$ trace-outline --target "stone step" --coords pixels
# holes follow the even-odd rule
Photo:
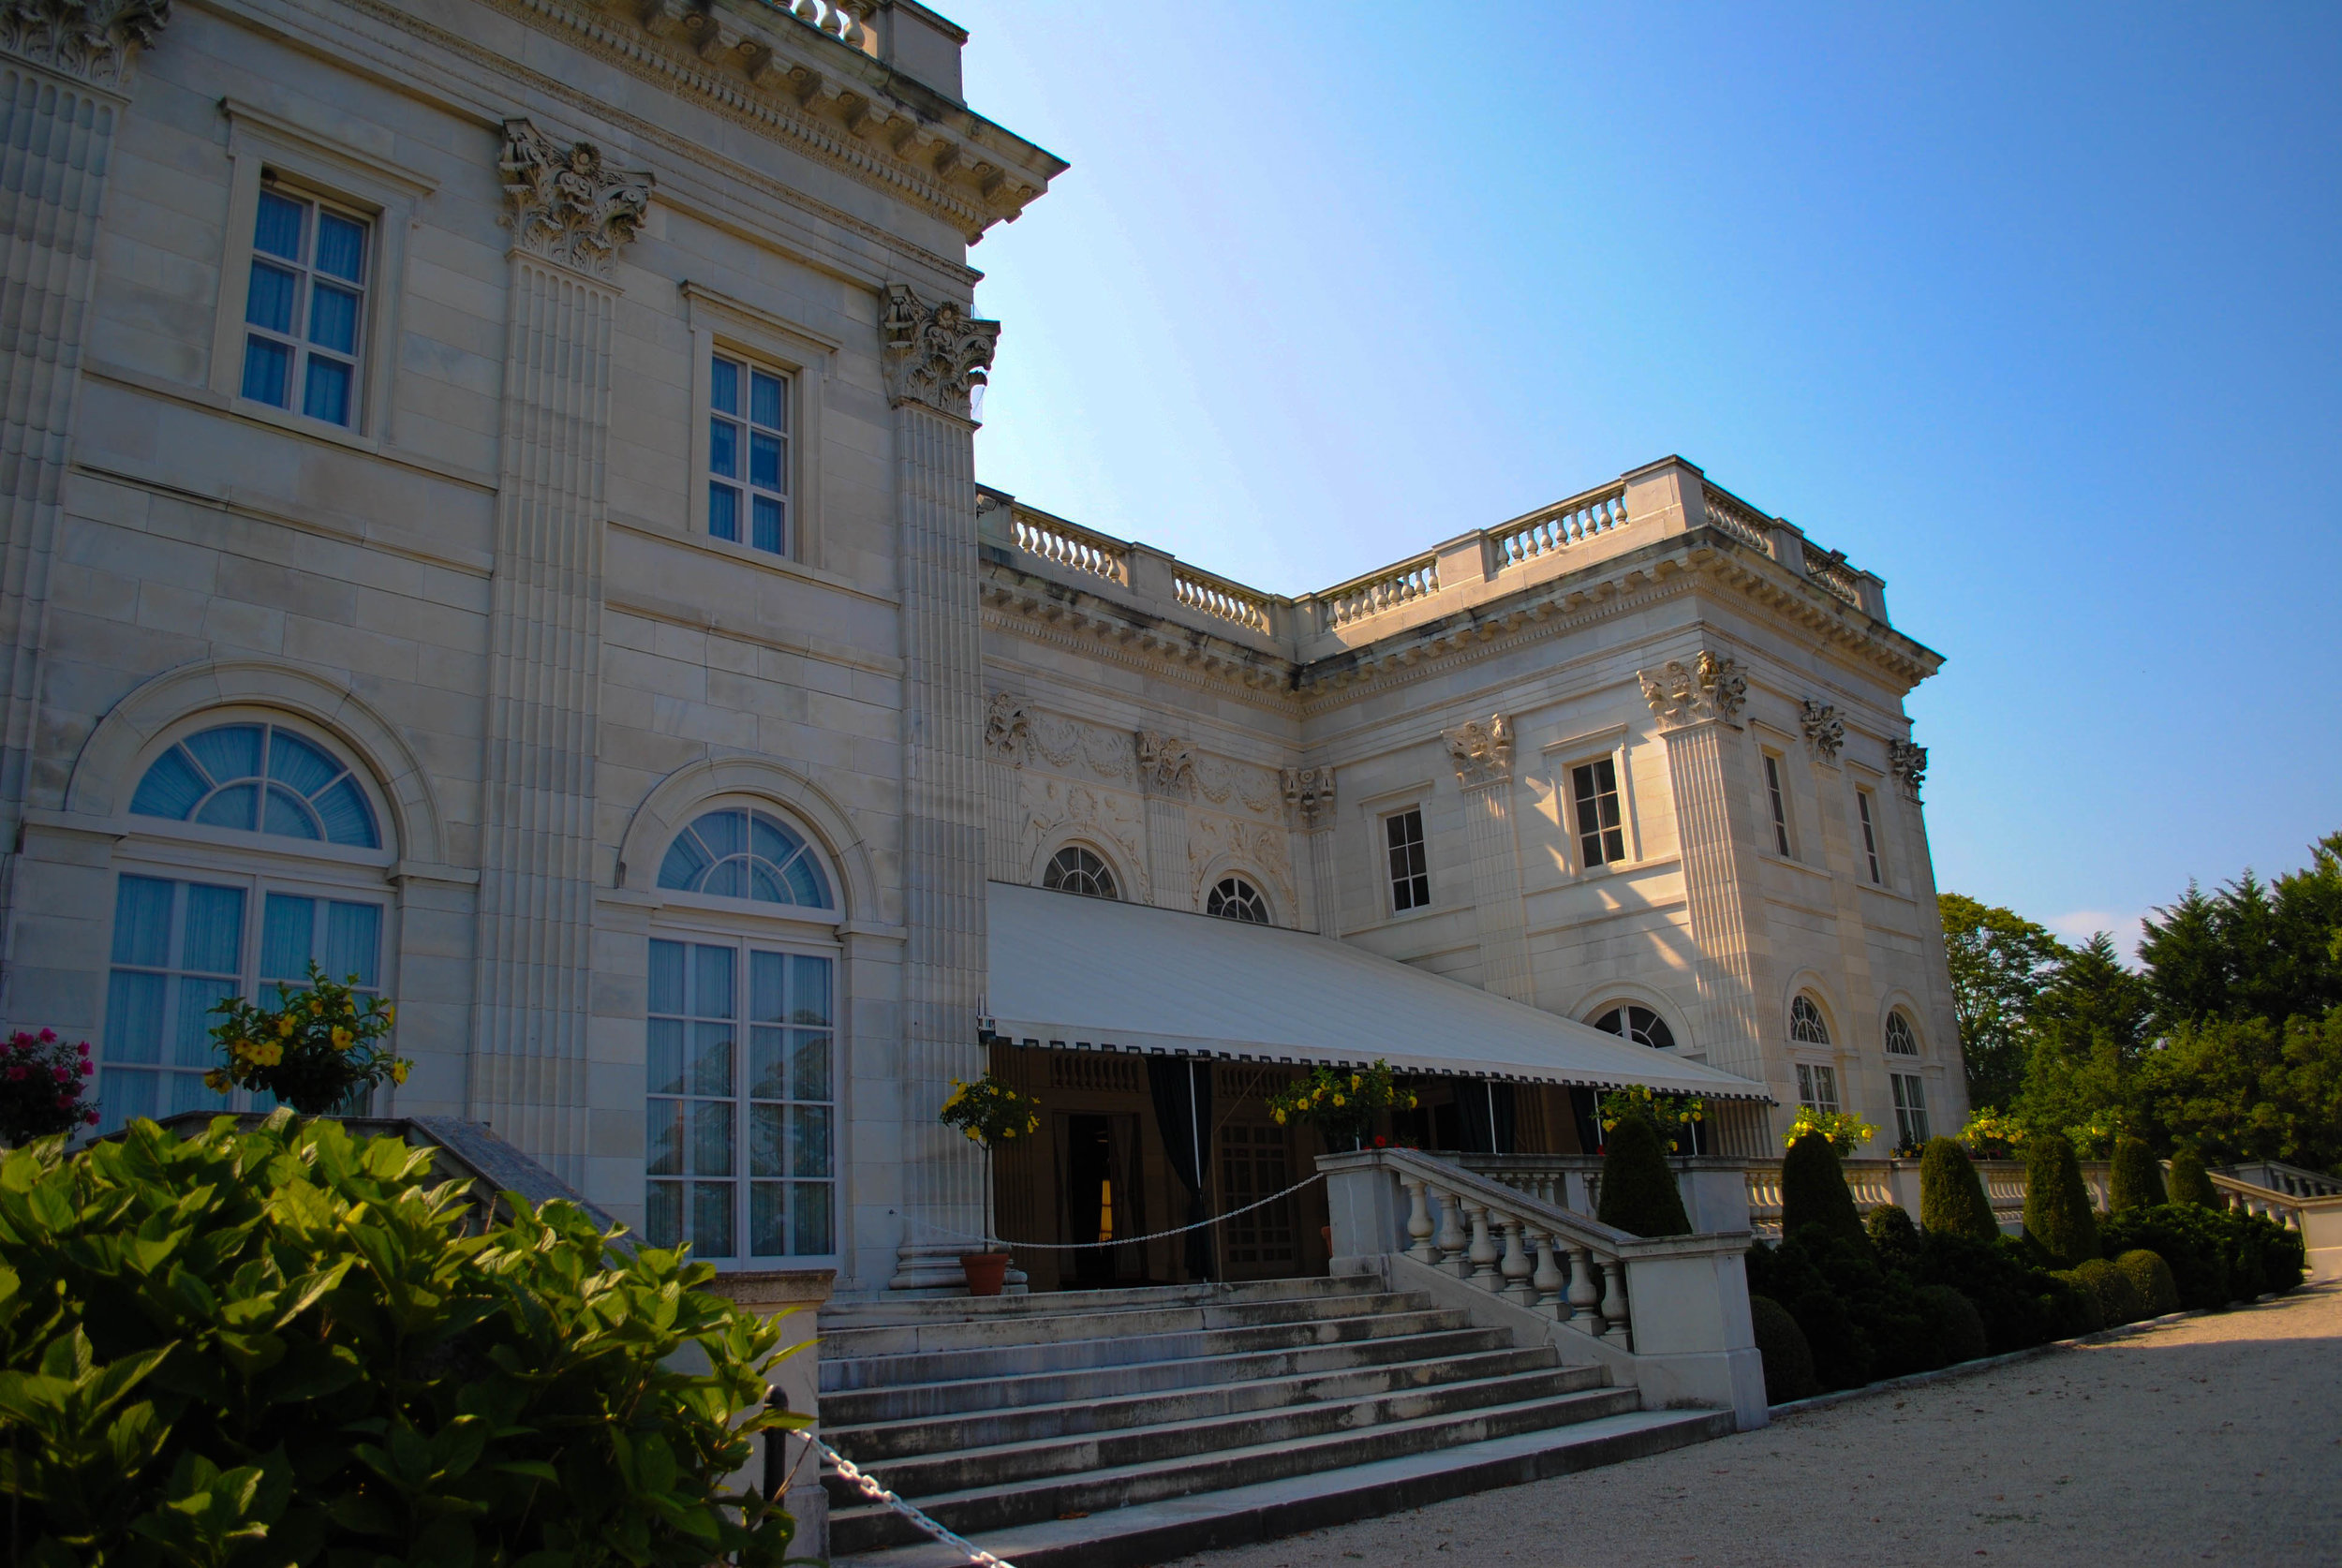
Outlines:
[[[1227,1363],[1267,1358],[1235,1358],[1197,1363],[1195,1380],[1179,1387],[1115,1397],[1077,1396],[1061,1401],[849,1426],[825,1418],[822,1436],[856,1463],[870,1464],[962,1448],[975,1448],[1178,1422],[1431,1387],[1437,1384],[1549,1372],[1560,1381],[1556,1392],[1573,1392],[1603,1384],[1604,1373],[1594,1367],[1560,1368],[1551,1348],[1507,1348],[1472,1354],[1434,1353],[1435,1357],[1281,1375],[1270,1372],[1228,1375]],[[824,1402],[824,1416],[835,1416],[837,1400]]]
[[[1636,1411],[1579,1423],[1385,1458],[1341,1469],[1284,1476],[1100,1512],[1071,1519],[1052,1517],[976,1534],[975,1544],[1021,1568],[1134,1568],[1345,1522],[1401,1512],[1464,1495],[1610,1464],[1730,1434],[1734,1419],[1729,1412]],[[833,1558],[834,1568],[965,1568],[966,1556],[912,1530],[920,1545],[864,1550]]]
[[[1629,1412],[1638,1399],[1634,1390],[1605,1389],[1381,1424],[1363,1430],[1342,1430],[1162,1460],[1119,1465],[1042,1480],[911,1499],[926,1512],[963,1536],[1051,1521],[1068,1514],[1091,1513],[1361,1465],[1433,1449],[1459,1446]],[[917,1542],[920,1532],[908,1520],[877,1504],[833,1509],[830,1521],[832,1554],[841,1556]],[[875,1469],[878,1481],[901,1494],[888,1472],[900,1466]]]
[[[893,1459],[882,1470],[887,1486],[912,1501],[1093,1472],[1152,1467],[1233,1450],[1282,1446],[1333,1434],[1353,1434],[1475,1412],[1570,1402],[1576,1420],[1634,1409],[1638,1402],[1636,1391],[1601,1387],[1589,1390],[1566,1369],[1558,1368],[1477,1380],[1448,1381],[1427,1386],[1253,1411],[1208,1414],[1101,1433],[1067,1435]],[[832,1476],[833,1506],[855,1503],[860,1495]]]
[[[1328,1373],[1353,1368],[1466,1357],[1512,1349],[1510,1335],[1494,1328],[1464,1328],[1308,1346],[1026,1374],[824,1392],[820,1400],[824,1431],[910,1420],[1015,1411],[1025,1408],[1190,1389],[1218,1383]]]
[[[1431,1298],[1423,1293],[1382,1293],[1127,1306],[1114,1310],[1075,1311],[1016,1319],[974,1322],[950,1321],[823,1329],[821,1355],[824,1361],[849,1362],[877,1357],[1144,1336],[1285,1322],[1297,1323],[1430,1308]]]
[[[823,1330],[933,1322],[1001,1321],[1059,1314],[1213,1302],[1294,1300],[1379,1293],[1384,1287],[1371,1274],[1298,1278],[1238,1283],[1203,1281],[1183,1285],[1130,1287],[1092,1291],[1065,1291],[989,1297],[952,1296],[906,1301],[879,1299],[834,1302],[822,1308],[818,1320]]]
[[[973,1347],[931,1353],[821,1361],[821,1388],[824,1400],[834,1391],[951,1381],[993,1380],[1032,1373],[1142,1362],[1218,1356],[1250,1352],[1391,1338],[1464,1327],[1468,1320],[1460,1310],[1427,1309],[1226,1328],[1208,1328],[1168,1333],[1102,1337],[1060,1342]]]

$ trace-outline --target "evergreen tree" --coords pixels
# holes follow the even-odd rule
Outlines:
[[[1938,904],[1953,989],[1957,1027],[1965,1064],[1970,1103],[1979,1108],[2003,1108],[2011,1102],[2023,1085],[2026,1057],[2025,1016],[2034,998],[2066,955],[2064,946],[2045,928],[2008,910],[1956,894],[1940,894]]]
[[[2047,1132],[2029,1135],[2026,1141],[2026,1195],[2024,1206],[2024,1230],[2064,1266],[2070,1267],[2099,1256],[2096,1220],[2071,1144],[2059,1133]]]
[[[2212,1209],[2223,1207],[2210,1180],[2201,1157],[2192,1146],[2182,1143],[2174,1151],[2171,1163],[2168,1196],[2172,1205]]]
[[[1656,1132],[1644,1116],[1630,1114],[1620,1117],[1609,1132],[1604,1154],[1597,1218],[1601,1222],[1641,1237],[1689,1234],[1692,1228]]]
[[[1920,1173],[1920,1226],[1925,1232],[1961,1235],[1988,1244],[1998,1240],[2000,1231],[1984,1187],[1965,1149],[1953,1138],[1940,1136],[1931,1139],[1923,1151]]]
[[[2146,984],[2120,963],[2109,934],[2099,931],[2070,955],[2035,999],[2027,1016],[2031,1041],[2023,1092],[2013,1109],[2030,1132],[2053,1132],[2095,1141],[2084,1130],[2097,1123],[2102,1136],[2111,1136],[2114,1113],[2133,1121],[2140,1116],[2134,1072],[2142,1044],[2150,1006]]]
[[[2141,1057],[2133,1099],[2143,1125],[2160,1139],[2188,1143],[2214,1164],[2271,1158],[2321,1171],[2342,1168],[2342,1008],[2315,1019],[2298,1015],[2285,1021],[2209,1019],[2181,1028]]]
[[[2110,1209],[2113,1211],[2158,1206],[2166,1201],[2160,1167],[2149,1146],[2143,1140],[2124,1133],[2115,1140],[2111,1178]]]
[[[2161,920],[2142,920],[2143,936],[2139,947],[2157,1024],[2166,1029],[2228,1012],[2231,981],[2229,954],[2216,902],[2192,880],[2177,903],[2156,910]]]
[[[1783,1168],[1783,1235],[1788,1238],[1808,1224],[1820,1224],[1834,1236],[1849,1237],[1867,1245],[1867,1235],[1845,1181],[1839,1157],[1827,1137],[1817,1132],[1808,1132],[1798,1138],[1786,1152]]]

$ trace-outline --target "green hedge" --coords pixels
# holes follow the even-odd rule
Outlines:
[[[1823,1391],[1816,1376],[1813,1354],[1800,1324],[1781,1304],[1763,1294],[1751,1294],[1750,1303],[1754,1337],[1763,1363],[1768,1404],[1777,1404],[1808,1398]]]
[[[2103,1234],[2109,1250],[2119,1253],[2135,1249],[2150,1250],[2165,1261],[2172,1275],[2181,1308],[2216,1309],[2269,1293],[2282,1293],[2298,1287],[2305,1271],[2305,1247],[2299,1234],[2275,1221],[2240,1211],[2209,1208],[2175,1202],[2155,1207],[2123,1211],[2108,1217]]]
[[[2145,1304],[2127,1273],[2102,1257],[2084,1260],[2071,1271],[2077,1280],[2097,1297],[2103,1326],[2112,1327],[2135,1322],[2147,1315]]]
[[[2001,1235],[1985,1188],[1966,1151],[1955,1139],[1941,1136],[1931,1139],[1923,1150],[1920,1173],[1921,1200],[1920,1225],[1927,1232],[1961,1235],[1989,1245]]]

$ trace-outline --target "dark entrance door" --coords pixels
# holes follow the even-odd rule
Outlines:
[[[1061,1121],[1067,1241],[1081,1245],[1074,1253],[1064,1281],[1065,1288],[1100,1288],[1113,1284],[1138,1270],[1137,1248],[1103,1245],[1138,1234],[1138,1195],[1130,1176],[1135,1167],[1136,1118],[1128,1116],[1068,1115]]]

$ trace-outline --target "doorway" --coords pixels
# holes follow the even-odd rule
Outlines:
[[[1131,1281],[1144,1269],[1138,1249],[1113,1243],[1144,1234],[1138,1185],[1134,1179],[1139,1129],[1134,1115],[1069,1114],[1060,1117],[1064,1236],[1078,1248],[1068,1254],[1060,1288],[1095,1290]]]

